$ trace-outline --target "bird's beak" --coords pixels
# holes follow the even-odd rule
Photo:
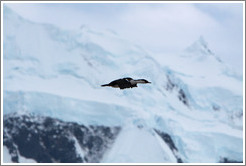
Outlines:
[[[150,83],[152,82],[148,82],[146,83]]]

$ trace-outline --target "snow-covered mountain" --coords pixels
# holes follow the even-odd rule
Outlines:
[[[202,163],[214,162],[243,162],[243,77],[237,74],[230,68],[209,49],[208,44],[202,37],[196,41],[181,54],[176,56],[164,55],[166,61],[161,63],[155,60],[154,56],[142,48],[109,31],[99,32],[83,26],[77,31],[66,31],[49,24],[40,24],[29,21],[21,17],[4,5],[3,26],[3,104],[4,136],[3,149],[5,162],[93,162],[134,163],[151,162],[160,163],[183,162]],[[56,137],[73,142],[70,155],[75,159],[78,154],[81,158],[77,160],[67,160],[53,156],[58,154],[42,143],[51,130],[55,132],[57,127],[64,138],[60,135]],[[99,86],[125,76],[135,78],[143,78],[153,82],[149,85],[140,85],[136,88],[122,90]],[[71,124],[92,132],[83,134],[88,137],[92,135],[100,138],[107,148],[97,149],[96,155],[89,150],[80,138],[74,135],[73,131],[74,127],[65,127]],[[30,154],[26,155],[22,142],[28,139],[28,133],[37,140],[26,145],[35,144],[37,148],[42,150],[42,154],[49,158],[40,160],[34,155]],[[105,132],[100,131],[105,128],[117,132],[109,139],[104,139]],[[51,128],[44,126],[46,118],[54,121]],[[66,150],[62,143],[55,147]],[[55,141],[50,136],[48,142]],[[88,160],[96,156],[99,158]],[[90,129],[94,128],[97,132]]]

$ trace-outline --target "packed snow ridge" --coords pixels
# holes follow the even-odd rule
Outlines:
[[[3,11],[3,74],[4,156],[5,162],[67,162],[160,163],[185,162],[194,163],[243,162],[243,76],[235,72],[209,48],[209,44],[201,37],[180,54],[175,56],[163,55],[165,62],[156,61],[154,56],[141,47],[131,43],[116,34],[109,31],[101,32],[85,27],[80,28],[76,31],[67,31],[49,24],[41,24],[29,21],[4,6]],[[142,78],[152,81],[151,86],[140,86],[136,88],[122,90],[110,88],[100,88],[101,84],[123,77]],[[41,157],[27,152],[30,143],[45,155]],[[65,156],[55,157],[68,147],[73,149],[69,155],[71,160],[66,160]],[[84,139],[76,135],[73,127],[83,131],[83,135],[88,138],[83,145]],[[57,139],[63,140],[53,148],[48,147],[46,140],[53,142]],[[104,148],[90,145],[96,149],[88,148],[91,141],[96,144],[98,140]],[[104,128],[114,136],[104,138]],[[46,125],[45,119],[51,119],[52,128]],[[52,133],[50,138],[48,132]],[[93,142],[94,137],[98,138]]]

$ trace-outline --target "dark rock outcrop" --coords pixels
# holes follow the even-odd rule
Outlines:
[[[72,122],[66,122],[49,117],[38,116],[29,114],[20,115],[16,114],[11,114],[3,116],[3,125],[4,129],[3,134],[3,145],[7,147],[11,156],[11,160],[14,162],[19,162],[19,155],[23,156],[23,157],[32,159],[40,163],[49,163],[53,162],[62,163],[99,162],[106,150],[109,149],[118,134],[120,130],[120,127],[95,126],[86,126]]]
[[[173,141],[170,135],[164,132],[160,131],[156,129],[155,130],[155,131],[162,139],[166,144],[167,142],[167,144],[172,151],[177,160],[177,163],[183,163],[182,159],[180,158],[178,154],[178,150]]]

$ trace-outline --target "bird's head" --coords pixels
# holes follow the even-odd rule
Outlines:
[[[135,81],[138,83],[143,83],[141,84],[152,83],[144,79],[139,79]]]

